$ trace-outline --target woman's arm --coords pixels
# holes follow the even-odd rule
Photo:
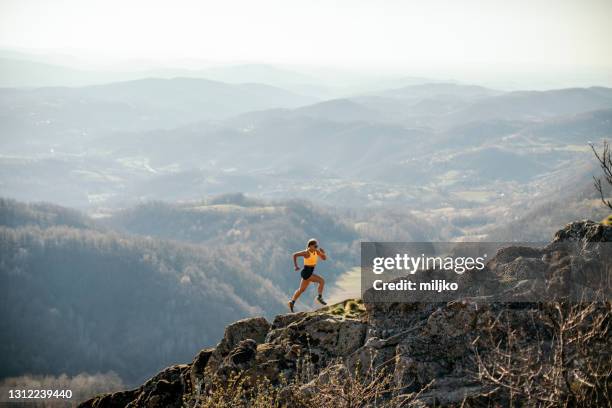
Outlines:
[[[304,257],[306,255],[306,251],[300,251],[293,254],[293,260],[295,268],[295,270],[299,270],[300,269],[297,263],[297,258],[300,256]]]
[[[323,248],[319,248],[318,250],[317,248],[317,253],[321,258],[322,260],[326,260],[327,258],[326,253]]]

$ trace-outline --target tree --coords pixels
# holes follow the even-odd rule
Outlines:
[[[603,172],[605,181],[608,185],[612,187],[612,153],[610,149],[610,145],[605,139],[603,142],[603,150],[600,154],[595,147],[594,144],[590,144],[591,148],[595,155]],[[601,178],[593,177],[596,190],[599,192],[602,202],[612,210],[612,202],[605,197],[604,189],[603,184]]]

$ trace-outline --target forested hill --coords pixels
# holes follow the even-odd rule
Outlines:
[[[190,242],[215,248],[222,248],[232,254],[232,258],[248,273],[260,275],[270,279],[283,289],[292,290],[295,283],[290,254],[305,247],[306,240],[313,237],[321,240],[321,244],[333,257],[322,266],[325,276],[331,278],[355,266],[358,261],[358,235],[355,229],[340,216],[322,208],[304,202],[292,201],[267,202],[251,199],[241,194],[228,194],[202,201],[178,204],[151,202],[118,212],[103,221],[105,226],[127,233]]]
[[[75,211],[47,204],[25,204],[10,200],[0,200],[0,282],[3,292],[0,302],[3,311],[0,334],[0,378],[28,373],[49,374],[116,371],[127,383],[137,382],[164,366],[189,358],[194,349],[216,342],[228,322],[254,315],[271,316],[284,310],[286,298],[297,282],[291,263],[290,253],[304,247],[304,239],[324,233],[326,248],[335,255],[322,269],[331,282],[349,264],[353,265],[357,234],[349,227],[336,223],[320,209],[290,202],[271,207],[253,203],[229,204],[216,201],[196,205],[194,210],[153,203],[110,218],[103,224]],[[109,228],[120,219],[131,232],[119,232]],[[160,226],[174,219],[175,235]],[[144,222],[139,231],[137,219]]]
[[[62,225],[75,228],[98,228],[94,222],[88,217],[78,211],[49,203],[24,203],[11,199],[0,197],[0,226],[11,227],[17,227],[31,225],[35,225],[43,228],[53,226]]]

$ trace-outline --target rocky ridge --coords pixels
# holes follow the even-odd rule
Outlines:
[[[217,346],[201,350],[190,363],[170,367],[157,374],[137,389],[98,396],[82,403],[80,407],[102,408],[112,407],[195,407],[213,386],[213,376],[223,382],[238,372],[248,385],[264,378],[282,387],[285,380],[304,379],[290,391],[306,395],[324,381],[331,370],[346,370],[352,372],[369,367],[386,367],[392,375],[393,381],[401,392],[415,392],[421,390],[417,402],[422,405],[453,406],[469,400],[475,401],[493,390],[491,385],[478,379],[475,373],[474,346],[481,344],[481,351],[486,353],[488,345],[479,343],[479,334],[503,313],[512,325],[521,328],[524,344],[533,342],[542,325],[533,317],[540,313],[540,306],[534,302],[488,303],[473,299],[444,303],[364,303],[360,300],[349,300],[311,312],[302,312],[276,316],[272,323],[261,317],[250,318],[235,322],[227,327],[223,338]],[[580,221],[568,225],[556,233],[551,243],[544,248],[510,247],[500,250],[488,265],[490,272],[516,279],[517,286],[545,275],[559,277],[556,282],[571,282],[571,277],[579,268],[566,266],[596,262],[601,243],[612,242],[612,228],[590,221]],[[568,242],[577,243],[583,250],[576,252],[562,252],[556,244]]]

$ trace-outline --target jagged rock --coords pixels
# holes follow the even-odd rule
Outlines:
[[[139,388],[132,390],[118,392],[97,396],[80,404],[79,407],[82,408],[109,408],[124,407],[137,398],[142,389]]]
[[[541,249],[539,248],[524,246],[507,246],[499,249],[489,264],[504,264],[512,261],[518,258],[537,258],[541,256]]]
[[[223,339],[221,341],[217,347],[216,352],[222,355],[226,355],[228,353],[240,342],[247,339],[251,339],[258,343],[263,343],[271,327],[268,321],[262,317],[255,317],[238,321],[226,327]]]
[[[410,348],[403,345],[398,345],[395,354],[394,380],[396,387],[400,387],[405,392],[417,391],[429,384],[432,380],[440,378],[448,373],[448,369],[440,362],[433,359],[428,361],[414,358],[409,355]]]
[[[380,368],[384,366],[388,366],[393,360],[395,353],[395,347],[380,347],[380,348],[368,346],[364,346],[359,348],[352,353],[345,359],[345,363],[351,373],[362,374],[366,372],[371,368]]]
[[[164,370],[146,382],[142,387],[137,399],[129,403],[126,407],[134,408],[145,407],[155,408],[160,407],[177,408],[183,406],[183,395],[189,395],[192,391],[190,379],[190,365],[175,365]]]
[[[257,343],[252,339],[247,339],[242,341],[229,353],[228,358],[232,364],[236,365],[240,365],[246,363],[251,360],[255,357],[257,347]]]
[[[136,408],[145,407],[150,408],[161,408],[165,407],[172,408],[178,408],[183,406],[183,397],[191,394],[192,390],[189,375],[190,365],[176,365],[167,368],[150,379],[138,389],[99,396],[82,403],[78,407],[85,408],[125,407]]]
[[[149,394],[141,394],[136,402],[132,402],[127,406],[158,408],[173,407],[180,408],[182,405],[182,389],[179,383],[172,383],[165,380],[159,380],[154,385],[154,387]]]
[[[285,327],[291,324],[304,318],[309,314],[306,312],[297,312],[299,313],[294,313],[281,315],[277,315],[274,320],[272,325],[272,329],[277,329]]]
[[[505,290],[498,290],[502,295],[500,300],[511,302],[546,301],[564,297],[572,299],[593,298],[598,290],[603,289],[609,295],[610,288],[608,283],[612,268],[612,227],[586,220],[569,224],[555,234],[553,241],[546,246],[537,248],[514,246],[500,249],[492,260],[487,264],[487,268],[497,276],[500,287]]]
[[[348,368],[343,364],[335,364],[324,369],[312,380],[299,388],[299,392],[306,397],[311,397],[316,393],[319,387],[329,384],[332,380],[332,378],[337,379],[341,381],[347,379],[350,374]]]
[[[477,304],[470,302],[455,302],[439,308],[429,315],[427,321],[420,334],[430,337],[435,336],[452,337],[464,335],[473,330],[476,322],[478,313]]]
[[[528,258],[521,256],[507,263],[501,265],[501,267],[496,271],[499,277],[505,280],[518,281],[529,279],[536,279],[544,277],[548,267],[547,263],[540,258]],[[536,254],[541,256],[541,253]]]
[[[282,346],[289,352],[291,347],[296,345],[303,350],[308,350],[316,365],[333,358],[345,356],[362,345],[365,339],[367,325],[362,321],[345,318],[327,314],[313,314],[290,324],[286,328],[272,330],[265,341]]]
[[[267,334],[270,330],[271,326],[265,318],[261,317],[254,317],[241,320],[234,323],[225,328],[224,336],[211,355],[207,363],[207,367],[212,371],[217,371],[222,364],[225,357],[242,341],[250,339],[257,343],[264,343]]]
[[[202,387],[204,383],[204,375],[205,369],[210,358],[215,348],[207,348],[201,350],[196,356],[192,362],[190,372],[190,378],[192,386],[195,392],[199,395],[202,391]]]
[[[555,234],[551,243],[571,241],[592,242],[612,242],[612,226],[609,226],[594,222],[590,220],[583,220],[568,224],[562,229],[555,233]]]

